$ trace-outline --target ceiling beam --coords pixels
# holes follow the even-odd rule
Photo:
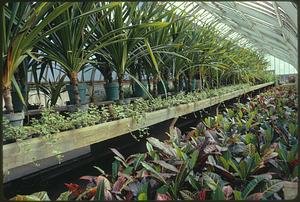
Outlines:
[[[277,4],[284,10],[286,15],[291,19],[291,22],[290,22],[293,26],[296,31],[297,31],[298,26],[297,21],[297,8],[294,7],[292,3],[293,2],[289,2],[277,1]]]
[[[268,25],[267,24],[259,22],[256,20],[257,23],[254,24],[261,26],[261,30],[268,29],[270,29],[276,32],[279,31],[284,30],[284,32],[285,32],[292,36],[294,40],[293,41],[294,44],[296,39],[296,41],[298,40],[297,33],[297,27],[294,27],[295,30],[292,33],[290,29],[285,26],[284,27],[284,23],[283,23],[283,27],[277,26],[273,27],[273,28]],[[223,2],[218,2],[218,4],[222,6],[223,9],[230,13],[234,12],[235,10],[239,10],[240,6],[240,4],[236,3],[234,3],[234,6],[235,8],[230,7],[230,5],[228,6],[229,3],[227,1],[227,5]],[[263,21],[264,22],[265,20],[265,18],[259,18],[258,16],[254,15],[248,15],[246,16],[251,18],[251,21],[256,21],[252,19],[259,19]],[[273,21],[273,25],[276,25],[276,18],[274,18]],[[246,15],[242,12],[244,16]],[[278,2],[277,2],[275,3],[280,3]],[[247,8],[246,8],[244,9],[249,9]]]
[[[280,26],[282,37],[285,43],[289,44],[289,39],[286,35],[283,29],[283,23],[279,12],[278,5],[276,2],[274,2],[272,3],[276,14],[279,26]],[[292,52],[291,48],[287,46],[287,48],[290,53]]]
[[[254,36],[257,37],[262,37],[256,33],[255,35],[253,32],[253,30],[251,30],[245,26],[239,26],[235,24],[240,24],[238,23],[240,22],[234,22],[236,23],[234,24],[227,20],[229,19],[223,19],[225,20],[221,22],[226,23],[230,26],[235,29],[235,32],[242,33],[248,32],[247,33],[248,37]],[[277,46],[282,49],[286,50],[286,43],[282,43],[280,39],[277,39],[272,36],[271,36],[270,32],[265,31],[264,34],[268,37],[263,37],[264,40],[268,42],[274,44],[272,45]],[[224,18],[224,16],[222,17]]]
[[[221,9],[226,12],[226,16],[235,21],[241,26],[246,27],[249,29],[253,30],[255,32],[261,32],[262,35],[265,36],[265,34],[271,36],[277,40],[283,41],[282,40],[282,36],[278,34],[275,33],[277,32],[282,33],[283,30],[286,36],[291,35],[293,35],[294,36],[292,41],[290,43],[290,37],[282,44],[286,45],[286,43],[289,43],[290,47],[293,51],[298,52],[298,50],[293,44],[297,44],[297,37],[292,34],[291,32],[287,30],[285,26],[280,27],[280,25],[276,26],[274,27],[276,28],[272,28],[267,25],[260,23],[255,23],[251,22],[254,20],[250,20],[251,21],[250,25],[246,26],[240,19],[239,15],[232,15],[232,13],[237,11],[239,6],[235,3],[236,2],[232,3],[235,8],[229,7],[230,5],[228,1],[226,6],[224,2],[218,2],[218,8]],[[244,18],[248,18],[249,17],[245,16],[241,11],[240,13]],[[249,18],[247,20],[249,23]],[[275,19],[275,23],[277,24],[276,21]]]
[[[250,36],[253,35],[253,29],[250,28],[245,26],[243,22],[244,21],[236,20],[240,18],[239,17],[228,12],[228,8],[226,12],[220,10],[220,6],[212,8],[212,7],[205,3],[202,3],[202,6],[209,11],[214,14],[218,14],[218,16],[224,19],[224,16],[228,18],[228,19],[225,19],[225,21],[229,19],[235,23],[238,25],[231,24],[233,23],[229,22],[230,24],[229,26],[233,27],[235,26],[236,30],[234,31],[239,32],[240,29],[239,28],[241,27],[249,32]],[[272,30],[266,29],[259,25],[255,25],[255,29],[259,29],[259,31],[263,32],[263,35],[267,36],[269,40],[267,40],[271,43],[279,44],[278,45],[278,46],[288,52],[287,45],[291,47],[289,48],[293,48],[293,53],[296,54],[297,54],[297,49],[290,43],[286,43],[282,42],[282,37],[279,35],[274,34],[274,33]]]
[[[248,6],[244,4],[242,3],[244,2],[237,2],[236,7],[240,11],[248,15],[253,16],[257,18],[261,19],[273,25],[277,23],[275,19],[271,16],[259,11]]]
[[[236,30],[236,28],[234,28],[232,29],[236,32],[238,32],[243,35],[249,40],[253,43],[258,47],[268,47],[264,50],[273,51],[277,51],[277,57],[280,52],[280,58],[286,61],[289,61],[290,64],[292,60],[295,60],[295,56],[294,59],[289,55],[285,49],[279,48],[278,49],[278,45],[275,45],[266,41],[262,40],[260,37],[252,35],[250,36],[251,33],[244,31],[240,30],[242,29]]]

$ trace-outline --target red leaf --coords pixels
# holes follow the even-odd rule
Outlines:
[[[163,194],[157,193],[156,201],[157,200],[171,200],[171,197],[167,194]]]
[[[70,192],[72,192],[73,195],[78,196],[85,191],[77,184],[70,183],[70,184],[67,183],[63,184],[67,187]]]
[[[249,200],[261,200],[261,199],[263,195],[263,193],[255,193],[250,195],[246,198]]]
[[[89,190],[86,194],[87,198],[89,199],[93,197],[95,195],[97,187],[96,187],[89,189]]]
[[[104,193],[105,197],[105,200],[113,200],[113,198],[111,192],[105,189]]]
[[[290,162],[290,163],[293,169],[298,163],[298,159],[295,159]]]
[[[69,183],[71,184],[65,183],[64,184],[69,190],[70,191],[75,190],[79,188],[81,187],[77,184]]]
[[[83,176],[78,179],[86,180],[90,182],[95,182],[96,177],[94,176]]]
[[[114,184],[113,187],[113,191],[118,192],[119,192],[123,185],[126,181],[126,178],[124,176],[120,176]]]
[[[142,176],[140,177],[146,177],[150,176],[149,171],[148,173],[145,169],[142,173]]]
[[[201,200],[205,200],[206,196],[206,190],[203,190],[199,191],[198,195],[198,199]]]
[[[133,196],[133,194],[130,190],[129,193],[128,191],[125,197],[126,197],[126,200],[132,200]]]
[[[232,187],[229,185],[226,186],[225,187],[224,185],[223,190],[225,197],[226,200],[229,200],[231,195],[232,195],[233,191]]]

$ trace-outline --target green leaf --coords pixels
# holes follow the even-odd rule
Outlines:
[[[242,195],[241,197],[242,192],[234,190],[233,192],[234,194],[234,199],[237,200],[242,200]]]
[[[180,193],[184,201],[185,200],[194,200],[193,193],[188,190],[181,190]]]
[[[231,159],[228,161],[229,164],[240,177],[242,176],[242,174],[240,170],[236,165],[234,161]]]
[[[105,200],[105,195],[104,190],[105,192],[104,187],[105,185],[104,180],[100,180],[100,181],[97,187],[95,195],[94,200],[102,201]]]
[[[239,118],[242,118],[243,116],[243,112],[241,111],[238,112]]]
[[[18,195],[15,197],[10,200],[23,201],[50,201],[50,199],[46,191],[41,191],[43,192],[37,192],[30,195]]]
[[[68,201],[69,200],[69,196],[73,193],[72,192],[69,191],[61,193],[57,199],[55,200],[58,201]]]
[[[94,168],[98,170],[101,174],[105,175],[105,171],[100,168],[96,166],[93,166]]]
[[[191,155],[191,160],[189,160],[189,166],[191,169],[194,168],[195,165],[197,161],[199,154],[199,150],[195,150]]]
[[[152,145],[148,142],[146,142],[146,147],[149,153],[150,153],[154,150],[153,149]]]
[[[249,133],[246,133],[245,138],[245,143],[248,144],[252,143],[253,135]]]
[[[146,155],[144,154],[139,154],[137,158],[134,162],[134,170],[137,170],[137,167],[141,164],[139,163],[143,160],[145,160]]]
[[[24,107],[27,108],[25,101],[20,89],[18,84],[16,80],[15,81],[15,76],[13,76],[12,79],[13,84],[21,101]]]
[[[160,160],[156,160],[152,162],[156,163],[161,166],[167,169],[175,172],[178,173],[179,171],[176,167],[170,164],[165,162],[165,161]]]
[[[164,185],[162,186],[159,188],[158,188],[156,192],[162,194],[166,194],[167,193],[169,188],[168,185]]]
[[[120,164],[120,162],[116,160],[112,163],[112,180],[115,181],[116,181],[116,180],[118,176],[118,172]]]
[[[164,178],[153,168],[148,164],[145,162],[141,162],[141,163],[143,166],[145,168],[153,174],[153,175],[164,183],[166,184],[166,182]]]
[[[220,156],[218,157],[221,162],[223,167],[224,167],[224,169],[228,170],[229,168],[229,163],[228,162],[224,157]]]
[[[247,169],[248,171],[248,166],[245,160],[242,160],[239,164],[239,169],[241,176],[239,176],[243,179],[247,179],[246,178],[248,174]]]
[[[151,137],[146,139],[148,140],[148,142],[155,147],[161,150],[165,153],[171,156],[176,156],[176,151],[171,146],[159,141],[158,139]]]
[[[218,183],[215,181],[214,180],[212,177],[205,173],[204,172],[203,177],[204,181],[209,188],[214,191],[217,189]]]
[[[266,199],[279,191],[283,188],[283,181],[279,180],[272,180],[268,182],[267,185],[264,189],[263,194],[263,198],[267,198]]]
[[[129,73],[127,73],[130,78],[132,79],[142,88],[143,92],[147,93],[146,94],[151,100],[154,99],[152,95],[150,94],[148,90],[139,80]]]
[[[218,184],[216,188],[213,192],[212,197],[213,200],[224,200],[225,199],[224,194],[221,187],[220,187]]]
[[[112,148],[109,149],[116,155],[124,162],[126,161],[122,154],[119,153],[116,149]]]
[[[139,193],[138,196],[138,200],[141,201],[146,201],[147,199],[147,193],[143,192],[141,193]]]
[[[131,175],[133,170],[133,167],[129,166],[128,167],[127,166],[123,172],[124,174]]]
[[[254,179],[249,182],[243,191],[241,196],[242,196],[243,199],[246,199],[247,197],[256,186],[261,182],[267,179],[269,179],[271,178],[267,175],[262,175],[258,176]]]

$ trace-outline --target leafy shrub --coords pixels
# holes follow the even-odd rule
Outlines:
[[[287,91],[283,88],[274,88],[273,90],[263,93],[245,104],[238,103],[234,108],[228,109],[214,117],[209,117],[197,125],[195,129],[185,134],[176,128],[170,129],[169,140],[162,142],[150,136],[146,144],[147,152],[130,155],[126,158],[115,149],[111,149],[115,156],[115,160],[112,165],[112,171],[109,175],[99,168],[95,166],[102,174],[98,176],[83,176],[79,178],[89,182],[85,188],[75,184],[65,184],[68,190],[60,195],[59,200],[199,200],[205,200],[209,199],[222,200],[285,199],[282,190],[284,186],[284,180],[297,180],[298,172],[298,141],[296,133],[297,121],[295,116],[296,112],[291,105],[287,108],[287,103],[291,103],[291,98],[298,98],[292,93]],[[274,106],[271,117],[268,109]],[[18,195],[19,198],[26,197]]]

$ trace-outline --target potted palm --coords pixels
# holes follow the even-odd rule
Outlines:
[[[2,45],[4,58],[3,74],[2,79],[3,83],[2,87],[3,95],[6,111],[4,112],[7,119],[16,124],[21,124],[24,117],[23,112],[19,113],[15,113],[12,98],[12,94],[11,90],[13,84],[23,104],[26,105],[20,89],[15,78],[15,74],[18,69],[26,57],[33,57],[32,52],[31,52],[35,44],[42,38],[55,30],[49,29],[47,33],[43,32],[44,28],[56,18],[68,9],[71,5],[71,3],[65,3],[58,5],[54,3],[46,2],[35,2],[31,3],[23,2],[14,2],[12,3],[7,3],[2,7],[1,25],[3,30],[5,30],[2,35]]]
[[[112,72],[113,74],[113,68],[111,64],[104,58],[105,53],[105,49],[103,50],[99,50],[99,51],[95,53],[95,57],[97,61],[98,62],[94,62],[93,65],[95,68],[99,70],[104,77],[105,82],[104,86],[106,95],[106,100],[112,100],[114,101],[119,99],[119,88],[118,83],[114,82],[113,81]]]
[[[147,91],[147,90],[134,76],[130,74],[129,68],[133,65],[135,61],[139,58],[149,54],[149,44],[146,45],[145,38],[151,33],[148,28],[153,27],[157,29],[151,31],[153,32],[169,24],[167,23],[158,21],[166,16],[164,13],[164,4],[151,3],[145,2],[141,3],[137,2],[124,2],[114,8],[112,15],[107,15],[98,25],[98,33],[100,36],[106,33],[118,30],[121,30],[126,40],[106,46],[109,56],[105,57],[113,67],[115,72],[117,73],[119,88],[119,99],[124,99],[124,89],[123,91],[125,73],[129,74],[129,76],[143,88]],[[156,21],[151,22],[153,18]],[[148,91],[147,94],[149,96]]]
[[[37,48],[43,52],[42,56],[51,60],[57,61],[70,80],[70,86],[67,86],[72,103],[78,106],[85,103],[86,84],[78,84],[78,73],[84,69],[88,64],[93,62],[92,57],[98,50],[116,41],[121,40],[122,35],[119,34],[110,38],[109,33],[96,39],[92,38],[96,24],[91,21],[96,13],[103,12],[102,17],[109,14],[108,10],[120,4],[116,2],[108,3],[79,2],[75,3],[74,2],[70,12],[66,12],[54,20],[53,24],[58,25],[66,21],[69,22],[68,26],[65,26],[53,33],[48,37],[43,39],[40,43],[37,44]],[[50,29],[53,25],[49,25]]]

